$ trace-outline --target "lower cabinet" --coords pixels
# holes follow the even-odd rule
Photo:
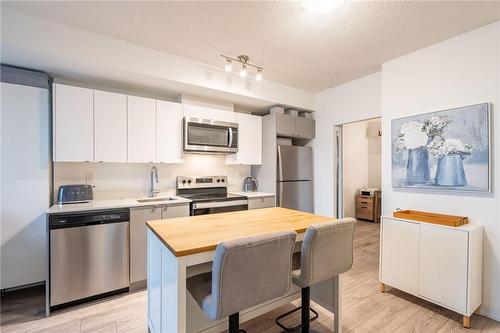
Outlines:
[[[464,326],[469,327],[469,318],[481,303],[482,287],[482,226],[471,224],[458,227],[450,227],[427,223],[391,218],[382,218],[381,245],[380,282],[404,291],[464,315]]]
[[[275,207],[275,196],[265,196],[261,197],[256,197],[248,198],[248,209],[257,209],[262,208]]]
[[[189,216],[189,204],[182,204],[180,205],[162,205],[142,207],[136,207],[130,208],[130,280],[131,284],[146,280],[147,276],[147,229],[145,222],[149,220],[155,220]]]

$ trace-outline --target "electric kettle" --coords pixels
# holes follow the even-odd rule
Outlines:
[[[252,192],[257,191],[258,184],[257,179],[256,179],[252,177],[247,177],[244,179],[243,186],[243,191],[246,192]]]

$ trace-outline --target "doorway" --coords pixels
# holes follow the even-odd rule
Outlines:
[[[380,218],[381,182],[381,117],[342,124],[335,127],[336,168],[335,172],[336,186],[336,214],[338,218],[348,217],[375,222],[379,222]]]

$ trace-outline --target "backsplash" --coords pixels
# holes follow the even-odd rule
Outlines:
[[[94,188],[94,195],[96,200],[138,197],[148,196],[150,188],[150,171],[153,164],[131,163],[54,163],[54,199],[61,184],[92,184]],[[225,165],[225,156],[219,155],[185,154],[183,164],[157,164],[160,187],[161,195],[175,195],[176,176],[200,176],[223,175],[228,176],[229,191],[241,191],[243,179],[251,174],[250,165]]]

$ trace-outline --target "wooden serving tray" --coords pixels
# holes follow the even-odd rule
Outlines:
[[[393,217],[404,219],[412,220],[431,223],[449,226],[456,227],[469,223],[468,217],[450,215],[419,211],[411,210],[404,210],[400,211],[393,212]]]

